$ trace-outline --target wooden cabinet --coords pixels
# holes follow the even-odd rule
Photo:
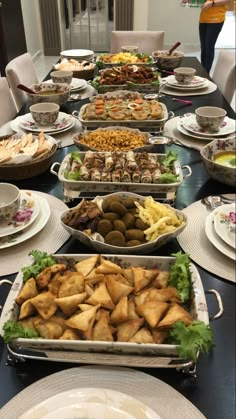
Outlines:
[[[5,68],[8,62],[27,51],[24,28],[21,6],[20,0],[0,0],[0,70],[1,76],[5,76]]]

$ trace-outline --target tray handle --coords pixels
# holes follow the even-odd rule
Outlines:
[[[3,285],[7,284],[12,286],[12,282],[10,280],[4,279],[2,280],[0,280],[0,287]],[[2,309],[2,308],[1,304],[0,307],[0,313]]]
[[[74,110],[72,113],[73,117],[75,117],[77,120],[79,117],[79,111],[78,110]]]
[[[190,166],[188,165],[183,165],[182,167],[181,165],[182,170],[186,169],[188,171],[184,176],[183,174],[183,179],[190,177],[192,174],[192,170]]]
[[[210,321],[213,321],[221,317],[224,311],[224,309],[222,299],[218,291],[214,290],[215,289],[212,289],[205,291],[205,294],[211,294],[215,295],[218,305],[218,312],[216,314],[209,318]]]
[[[58,170],[60,166],[60,163],[58,162],[54,162],[51,167],[50,170],[51,173],[57,177],[58,177],[58,171],[54,170],[54,168],[58,166]]]

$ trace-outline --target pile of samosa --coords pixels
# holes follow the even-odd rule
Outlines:
[[[177,289],[168,285],[169,272],[156,269],[147,269],[140,267],[123,268],[117,264],[97,255],[75,263],[71,272],[66,263],[57,263],[44,269],[37,275],[27,280],[15,301],[19,306],[19,316],[18,321],[23,325],[36,330],[42,338],[68,340],[84,340],[118,342],[154,343],[159,344],[165,342],[173,325],[178,321],[182,321],[186,325],[191,324],[193,319],[188,311],[183,308]]]

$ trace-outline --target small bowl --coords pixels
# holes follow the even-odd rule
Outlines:
[[[180,51],[175,51],[170,55],[168,55],[168,50],[162,50],[164,51],[158,50],[160,51],[154,51],[152,52],[152,56],[156,62],[157,66],[160,70],[164,70],[171,71],[180,65],[184,56],[184,52]]]
[[[59,71],[54,71],[50,73],[51,78],[54,84],[55,83],[65,83],[70,84],[72,81],[73,76],[73,72],[71,71],[63,71],[57,70]]]
[[[0,222],[3,221],[11,220],[14,216],[19,208],[20,204],[20,191],[15,185],[7,183],[0,183]]]
[[[183,212],[176,209],[172,208],[178,217],[182,220],[182,224],[178,227],[177,227],[175,231],[162,234],[156,239],[152,241],[148,241],[139,245],[134,246],[130,247],[124,247],[111,245],[101,241],[102,237],[97,233],[94,239],[85,233],[69,226],[63,222],[68,215],[70,211],[73,211],[75,207],[65,211],[61,215],[61,222],[63,227],[73,236],[77,239],[83,244],[94,250],[99,253],[127,254],[146,254],[164,245],[183,231],[187,224],[187,217]],[[115,196],[119,196],[123,198],[132,198],[138,201],[144,201],[145,197],[134,193],[128,192],[118,192],[100,197],[96,197],[95,200],[98,204],[99,208],[101,208],[102,202],[106,198]],[[170,206],[166,204],[167,207],[171,207]]]
[[[32,116],[32,117],[38,125],[43,126],[47,126],[54,123],[57,119],[59,114],[59,105],[55,103],[45,102],[41,102],[43,103],[39,103],[31,105],[29,109]]]
[[[184,85],[190,85],[196,73],[196,69],[189,67],[179,67],[172,70],[174,71],[174,75],[177,82]]]
[[[214,156],[222,151],[227,152],[231,151],[236,152],[236,138],[232,139],[216,139],[212,141],[202,148],[200,152],[201,156],[207,171],[209,173],[210,177],[219,182],[230,186],[235,187],[236,171],[236,167],[231,167],[223,165],[218,163],[214,160]]]
[[[121,46],[121,51],[123,52],[138,53],[138,48],[139,50],[138,46]]]
[[[220,127],[220,126],[223,122],[227,113],[223,108],[208,106],[204,106],[196,109],[195,112],[197,122],[200,127],[210,132],[211,133],[218,132]]]
[[[32,103],[32,104],[46,102],[55,103],[59,105],[66,103],[69,98],[71,89],[69,85],[65,83],[41,83],[37,84],[34,84],[29,87],[34,91],[35,91],[35,94],[27,93],[28,96]]]

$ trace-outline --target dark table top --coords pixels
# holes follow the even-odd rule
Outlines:
[[[224,315],[219,319],[211,324],[214,332],[215,346],[212,352],[208,355],[201,355],[197,364],[197,378],[192,377],[172,369],[139,369],[161,379],[176,389],[188,399],[209,419],[235,418],[235,284],[213,275],[206,270],[198,266],[204,289],[216,289],[221,295],[224,306]],[[2,406],[14,396],[30,384],[50,374],[79,364],[58,363],[30,360],[23,363],[15,363],[11,365],[6,365],[7,359],[7,348],[0,340],[0,375],[2,383],[0,394],[0,406]],[[192,169],[192,176],[186,179],[178,189],[175,206],[180,209],[184,208],[192,203],[208,195],[226,193],[235,193],[234,189],[210,179],[202,162],[199,152],[188,148],[171,145],[172,149],[177,152],[181,163],[190,165]],[[187,112],[193,112],[199,106],[207,105],[223,107],[230,118],[235,118],[235,114],[218,89],[213,93],[201,96],[188,97],[194,104],[187,107],[179,103],[171,101],[171,97],[166,96],[161,98],[169,110],[173,110],[177,116]],[[37,177],[25,180],[11,182],[22,188],[42,191],[63,199],[63,191],[58,179],[48,172]],[[91,251],[71,237],[59,251],[59,253],[91,253]],[[207,74],[197,59],[192,57],[186,57],[182,64],[197,69],[197,75],[209,78]],[[180,249],[176,239],[151,254],[156,255],[168,255]],[[62,111],[70,113],[75,109],[79,109],[85,101],[69,103],[61,107]],[[58,150],[53,161],[62,161],[63,157],[74,149],[74,145]],[[207,299],[210,316],[216,313],[217,309],[215,299],[209,295]],[[4,304],[9,290],[7,286],[0,289],[0,304]],[[28,109],[27,103],[19,114],[27,113]],[[16,275],[9,275],[8,279],[13,280]],[[68,206],[74,206],[77,202],[76,200]]]

